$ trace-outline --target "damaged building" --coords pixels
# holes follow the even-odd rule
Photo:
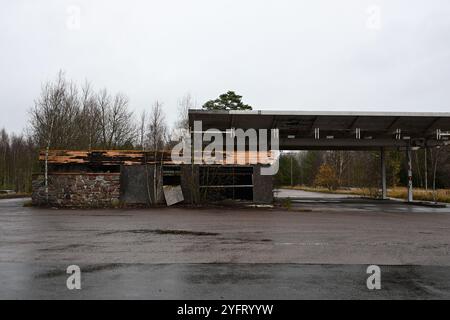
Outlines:
[[[269,165],[267,161],[248,161],[259,156],[249,151],[241,153],[237,152],[224,158],[223,162],[211,164],[174,164],[170,152],[155,151],[83,151],[53,150],[48,152],[42,151],[40,157],[42,173],[33,175],[33,191],[32,198],[33,204],[60,207],[79,207],[100,208],[104,207],[170,205],[178,203],[192,204],[228,200],[240,200],[258,203],[271,203],[273,199],[272,189],[273,187],[272,176],[261,175],[261,167]]]

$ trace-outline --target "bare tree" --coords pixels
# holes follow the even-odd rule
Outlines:
[[[79,124],[79,135],[78,144],[80,148],[91,150],[91,149],[99,144],[100,140],[100,111],[97,104],[97,98],[95,92],[94,92],[90,83],[86,82],[82,88],[81,95],[81,110],[79,118],[77,121]]]
[[[151,109],[148,120],[147,141],[147,145],[150,150],[156,151],[164,149],[165,145],[167,141],[167,127],[164,113],[162,107],[162,103],[156,100]]]
[[[97,102],[97,106],[100,113],[100,117],[99,119],[100,123],[101,145],[105,148],[109,140],[109,132],[111,131],[110,126],[110,112],[111,98],[108,93],[106,89],[102,89],[96,96]]]
[[[172,142],[176,142],[180,141],[186,135],[189,128],[189,109],[193,109],[195,106],[192,96],[188,93],[181,98],[178,102],[178,117],[172,129],[171,134],[171,138]]]
[[[142,150],[145,150],[145,143],[146,131],[147,121],[146,112],[144,109],[141,114],[140,120],[139,133],[139,138],[140,146]]]
[[[350,162],[350,153],[347,151],[338,150],[334,151],[330,151],[326,153],[326,161],[331,164],[337,177],[338,185],[339,186],[341,186],[343,182],[343,176],[345,172],[346,172]]]
[[[79,114],[79,102],[77,96],[78,92],[74,83],[66,80],[64,73],[60,71],[55,82],[49,82],[43,85],[40,96],[31,112],[30,124],[32,128],[33,135],[37,144],[41,147],[66,148],[74,144],[79,131],[76,120]]]
[[[122,94],[116,94],[112,99],[105,88],[97,94],[97,103],[99,112],[100,120],[101,147],[106,149],[119,148],[132,145],[136,131],[132,119],[133,113],[128,110],[128,98]]]
[[[155,101],[152,107],[148,116],[148,122],[146,148],[153,152],[155,161],[153,171],[153,201],[157,202],[160,196],[159,190],[163,182],[161,180],[163,167],[162,164],[162,160],[159,169],[159,175],[158,172],[158,167],[157,162],[158,152],[162,150],[161,157],[163,157],[164,151],[167,145],[167,126],[163,110],[162,105],[159,101]]]
[[[45,147],[46,151],[45,164],[45,186],[48,195],[48,156],[50,147],[57,148],[67,148],[74,144],[79,131],[77,127],[77,121],[79,110],[78,92],[75,84],[66,80],[64,73],[60,71],[55,82],[48,82],[42,88],[40,98],[35,102],[35,106],[31,111],[31,118],[30,122],[35,140],[39,147]]]
[[[38,146],[42,148],[81,149],[104,148],[108,149],[117,148],[132,148],[137,131],[133,122],[133,113],[128,110],[129,99],[123,94],[119,93],[112,96],[104,89],[95,94],[90,83],[86,82],[80,91],[74,82],[66,80],[64,73],[59,71],[56,81],[43,84],[40,97],[36,100],[35,105],[31,112],[31,118],[30,122],[33,136]]]
[[[178,105],[178,119],[176,123],[176,127],[178,128],[185,129],[189,129],[189,122],[188,113],[189,109],[193,109],[195,106],[192,96],[188,93],[181,98]]]

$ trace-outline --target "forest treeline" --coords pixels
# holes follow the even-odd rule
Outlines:
[[[0,190],[3,189],[14,190],[18,192],[29,192],[31,188],[31,176],[33,171],[37,170],[37,148],[30,135],[9,135],[3,128],[0,132]]]
[[[305,151],[303,152],[294,152],[282,154],[280,158],[280,169],[276,177],[275,183],[279,186],[299,185],[310,186],[321,186],[333,188],[344,187],[379,188],[381,179],[381,156],[379,151]],[[424,149],[413,151],[412,157],[413,177],[413,186],[432,189],[435,182],[435,188],[450,188],[450,151],[448,146],[438,149],[431,149],[426,153]],[[387,186],[392,187],[407,186],[408,181],[406,152],[391,150],[386,152],[386,160]]]

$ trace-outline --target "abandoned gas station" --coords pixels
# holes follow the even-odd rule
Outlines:
[[[437,148],[450,143],[450,113],[419,113],[405,112],[401,113],[389,112],[341,112],[267,111],[215,111],[191,110],[189,114],[190,124],[192,128],[195,121],[201,121],[204,130],[214,128],[225,132],[231,128],[252,129],[277,129],[279,137],[279,150],[344,150],[361,151],[378,150],[381,155],[380,160],[382,198],[387,199],[385,151],[389,149],[396,149],[407,153],[408,163],[408,201],[413,202],[412,167],[412,159],[411,154],[413,150]]]
[[[256,150],[250,146],[242,150],[222,153],[219,161],[204,161],[197,163],[178,163],[173,161],[170,150],[146,151],[115,151],[94,150],[84,151],[56,150],[41,153],[40,158],[44,172],[33,176],[33,204],[38,205],[47,205],[67,207],[106,207],[120,204],[133,205],[169,205],[181,202],[189,203],[218,201],[226,199],[250,201],[256,203],[273,203],[273,176],[261,174],[262,169],[272,165],[276,160],[275,151],[284,150],[347,150],[362,151],[375,150],[380,152],[380,162],[382,199],[387,199],[385,152],[390,149],[404,151],[408,157],[408,201],[413,202],[412,167],[412,150],[438,148],[450,143],[450,113],[412,113],[366,112],[304,112],[282,111],[219,111],[189,110],[190,137],[200,133],[195,130],[196,123],[201,123],[201,134],[213,130],[224,136],[234,129],[251,130],[268,130],[277,134],[277,145],[269,144],[269,150]]]

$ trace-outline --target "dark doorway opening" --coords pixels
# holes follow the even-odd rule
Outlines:
[[[217,201],[229,199],[236,200],[253,200],[253,167],[247,166],[212,166],[201,166],[199,174],[200,188],[201,195],[208,201]]]

